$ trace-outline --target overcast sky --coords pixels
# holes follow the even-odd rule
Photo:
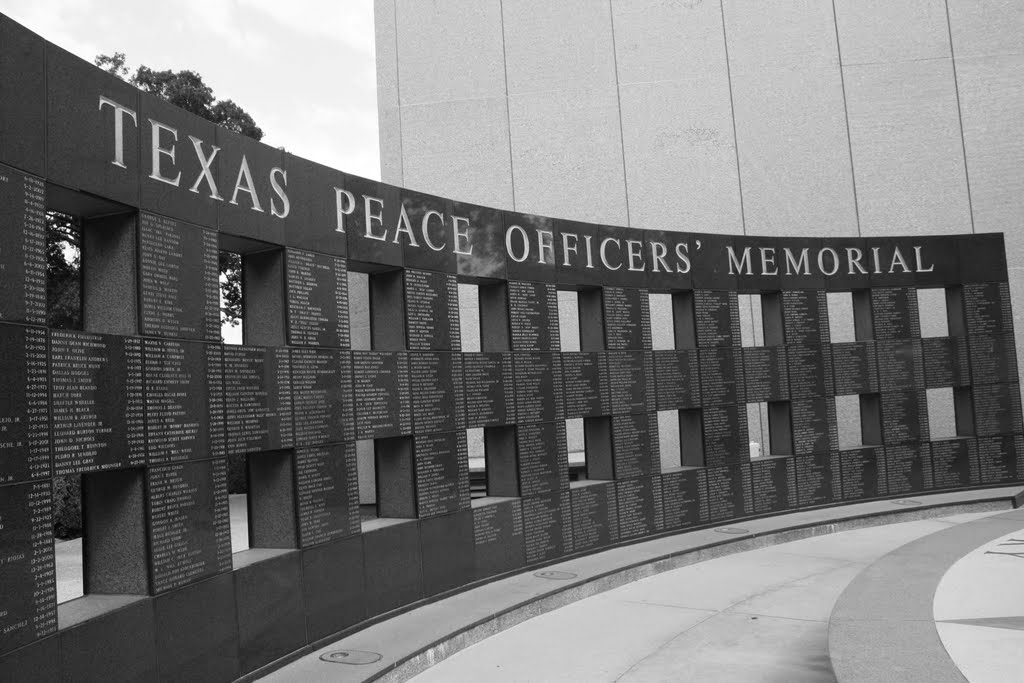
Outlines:
[[[374,54],[373,0],[0,0],[0,12],[89,62],[99,53],[125,52],[130,68],[143,64],[155,69],[190,69],[200,73],[219,99],[232,99],[252,115],[265,134],[263,142],[334,168],[375,179],[380,178]]]

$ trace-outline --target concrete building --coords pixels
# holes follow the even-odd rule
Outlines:
[[[1024,300],[1024,118],[1024,4],[1015,1],[937,0],[607,0],[375,0],[382,180],[393,184],[499,208],[612,225],[725,234],[808,236],[861,236],[1005,232],[1013,298]],[[1021,340],[1024,306],[1018,305],[1015,320]]]

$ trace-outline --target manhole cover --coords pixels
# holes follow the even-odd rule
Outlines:
[[[903,500],[895,500],[890,502],[897,505],[912,506],[920,505],[921,501],[901,499]]]
[[[715,531],[721,533],[735,535],[740,535],[748,533],[747,529],[736,527],[722,527],[720,528],[716,528]]]
[[[558,580],[567,580],[577,578],[577,574],[559,571],[542,571],[534,573],[536,577],[547,579]]]
[[[364,651],[352,650],[343,650],[331,652],[321,655],[320,659],[327,662],[348,664],[353,665],[364,665],[374,663],[382,659],[382,655],[377,653]]]

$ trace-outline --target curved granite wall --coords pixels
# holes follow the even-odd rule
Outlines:
[[[846,501],[1019,481],[1024,443],[1003,239],[1000,234],[901,238],[761,238],[647,230],[566,221],[463,203],[349,176],[240,137],[145,95],[0,16],[0,273],[0,363],[6,387],[0,413],[0,670],[5,678],[166,678],[230,680],[367,619],[511,571],[661,533]],[[52,330],[45,326],[45,210],[73,212],[82,218],[85,331]],[[83,476],[85,597],[56,605],[50,482],[55,475]],[[244,254],[245,346],[220,344],[216,253],[224,248]],[[232,462],[246,465],[250,549],[232,554],[227,484]],[[458,284],[477,287],[481,351],[463,351]],[[487,496],[471,496],[467,429],[484,430]],[[746,433],[747,405],[765,404],[770,455],[751,459]],[[562,351],[558,291],[576,294],[580,351]],[[955,407],[955,428],[934,439],[928,419],[930,390],[944,390]],[[919,303],[921,289],[946,302],[944,334],[922,338]],[[738,295],[757,295],[764,324],[756,345],[743,346]],[[369,335],[357,334],[351,316],[349,272],[365,273]],[[835,397],[855,400],[861,426],[852,447],[839,438]],[[840,343],[830,327],[829,293],[845,296],[854,337]],[[584,421],[586,464],[570,473],[565,420]],[[666,462],[659,450],[659,413],[682,434],[679,460]],[[372,461],[373,503],[361,506],[359,480]],[[666,297],[671,313],[651,316],[650,294]],[[654,348],[655,329],[671,339],[670,348]],[[359,460],[357,443],[372,444],[372,458]]]

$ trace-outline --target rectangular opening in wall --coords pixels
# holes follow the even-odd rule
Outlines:
[[[458,287],[461,347],[462,352],[481,352],[480,302],[479,285],[459,282]]]
[[[956,413],[954,405],[953,388],[939,388],[927,389],[926,393],[927,409],[931,440],[939,440],[957,437],[957,426]]]
[[[679,410],[679,428],[680,456],[682,466],[705,467],[705,460],[703,442],[702,419],[701,408]]]
[[[417,517],[413,440],[411,435],[379,439],[374,440],[376,481],[377,518],[409,519]]]
[[[371,350],[369,274],[348,270],[348,295],[351,347],[354,350]]]
[[[485,465],[487,484],[487,495],[497,497],[516,497],[520,496],[517,456],[516,458],[516,434],[514,426],[484,427],[484,441]]]
[[[147,594],[149,585],[147,537],[145,525],[144,476],[142,468],[93,472],[82,475],[83,551],[83,591],[85,595]]]
[[[288,549],[297,547],[297,538],[295,514],[293,452],[289,450],[279,450],[251,453],[247,455],[248,498],[247,503],[249,548],[279,548]]]
[[[510,350],[511,344],[509,321],[507,284],[503,282],[488,284],[481,284],[478,291],[481,344],[481,350],[485,352],[497,352]]]
[[[695,308],[695,299],[693,291],[680,291],[672,294],[673,319],[675,339],[675,349],[693,349],[697,348]]]
[[[579,339],[579,350],[588,352],[601,351],[605,350],[604,316],[602,292],[599,288],[577,291]]]
[[[827,292],[827,304],[829,328],[832,343],[845,343],[855,341],[855,332],[853,308],[853,299],[850,292]]]
[[[222,342],[228,344],[243,344],[243,319],[244,303],[242,255],[234,252],[222,250],[218,252],[218,262],[221,318],[221,330]]]
[[[267,245],[237,238],[228,239],[221,235],[221,249],[241,254],[241,323],[243,344],[258,346],[284,346],[286,339],[284,326],[285,314],[285,280],[284,251],[280,248],[267,249]]]
[[[610,480],[614,478],[614,470],[612,446],[612,421],[610,416],[584,418],[576,422],[581,422],[584,448],[585,461],[580,469],[581,473],[578,479],[597,480]]]
[[[47,211],[46,216],[47,280],[46,284],[47,304],[47,325],[52,328],[79,330],[83,329],[81,250],[81,217],[55,211]]]
[[[675,349],[675,327],[673,317],[673,310],[672,295],[665,293],[649,293],[649,305],[651,326],[652,346],[653,350],[670,350]]]
[[[762,315],[761,296],[757,294],[737,294],[740,315],[741,345],[744,347],[765,346]]]
[[[370,340],[371,348],[375,350],[398,351],[406,349],[404,279],[403,271],[399,270],[373,272],[369,276],[369,300]]]
[[[770,455],[770,432],[768,414],[768,405],[765,401],[756,403],[747,403],[748,445],[749,458],[754,459],[764,456]]]
[[[570,481],[574,481],[587,478],[587,457],[583,418],[565,420],[566,432],[566,439]]]
[[[678,411],[674,410],[658,411],[658,432],[661,461],[661,471],[665,472],[682,466],[679,416]]]
[[[470,480],[471,500],[488,496],[485,444],[484,439],[484,428],[466,429],[468,467]]]
[[[950,328],[948,319],[946,290],[942,288],[917,289],[918,305],[921,337],[948,337]]]
[[[956,434],[961,436],[976,435],[976,430],[974,412],[972,391],[971,387],[961,387],[953,389],[953,397],[955,416]]]
[[[874,445],[881,444],[881,414],[880,395],[876,394],[851,395],[835,396],[839,449],[844,450],[858,448],[865,445]]]
[[[867,341],[875,339],[874,330],[872,309],[871,302],[871,290],[865,289],[851,291],[852,299],[855,341]]]
[[[55,548],[55,566],[57,581],[57,602],[60,603],[81,597],[84,593],[83,561],[82,474],[59,475],[53,478],[53,504]]]
[[[366,522],[377,518],[376,474],[374,441],[370,439],[356,441],[357,473],[361,521]]]
[[[577,291],[557,290],[558,313],[560,329],[560,351],[565,352],[577,352],[581,350],[581,331],[580,310]]]
[[[967,335],[966,326],[966,321],[964,305],[963,285],[955,285],[945,288],[946,301],[947,323],[948,332],[950,336],[962,337]]]

